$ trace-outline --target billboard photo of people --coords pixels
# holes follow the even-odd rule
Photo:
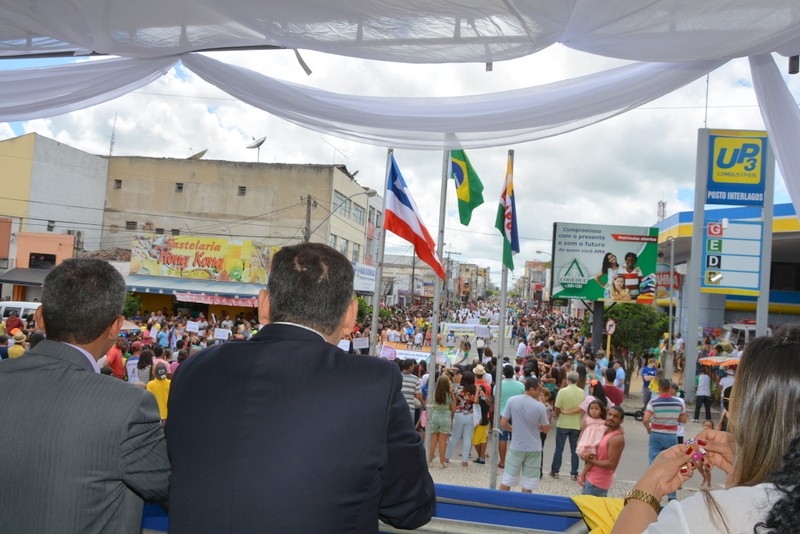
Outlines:
[[[566,223],[554,223],[553,283],[552,298],[572,298],[618,302],[652,303],[655,297],[658,228]]]

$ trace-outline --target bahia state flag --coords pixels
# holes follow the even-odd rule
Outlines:
[[[419,216],[419,212],[392,154],[387,180],[386,199],[386,206],[384,220],[384,228],[409,242],[413,245],[417,257],[432,268],[439,277],[444,280],[446,276],[444,268],[437,254],[435,243]]]
[[[504,241],[503,252],[503,263],[510,270],[514,270],[513,255],[519,253],[520,249],[515,204],[515,197],[513,183],[513,151],[509,151],[509,155],[504,187],[500,199],[496,222],[496,227],[503,236]]]
[[[466,226],[470,223],[473,210],[484,202],[482,194],[483,190],[483,185],[471,164],[464,150],[452,150],[450,153],[451,175],[455,182],[459,213],[461,223]]]

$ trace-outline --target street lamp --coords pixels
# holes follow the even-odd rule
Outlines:
[[[306,220],[304,234],[304,241],[309,242],[312,234],[313,234],[338,211],[339,208],[343,206],[346,202],[355,197],[363,194],[369,197],[373,197],[377,195],[377,191],[371,188],[363,187],[364,191],[358,192],[344,199],[312,230],[310,229],[311,217],[311,200],[309,195],[307,198],[307,203]]]

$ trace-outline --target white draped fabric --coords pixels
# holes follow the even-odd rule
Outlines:
[[[275,0],[159,0],[156,4],[121,0],[0,0],[0,58],[64,53],[117,55],[115,59],[28,70],[0,71],[0,121],[32,119],[71,111],[109,100],[152,81],[178,60],[208,81],[248,103],[300,125],[332,135],[401,148],[441,149],[455,136],[465,148],[524,142],[580,128],[627,111],[684,85],[735,57],[750,57],[752,73],[764,119],[795,206],[800,214],[800,152],[793,147],[800,138],[800,113],[769,54],[800,54],[800,0],[487,0],[309,0],[294,2]],[[601,73],[542,86],[488,95],[428,99],[359,97],[331,93],[284,82],[248,70],[227,65],[191,52],[254,47],[307,49],[353,57],[411,63],[495,62],[529,55],[556,43],[590,53],[642,62]]]
[[[565,133],[628,111],[681,87],[721,65],[723,61],[711,60],[687,63],[637,63],[595,74],[535,87],[490,94],[459,97],[403,98],[352,96],[334,93],[277,80],[247,69],[229,65],[202,55],[189,54],[182,57],[184,65],[205,80],[244,102],[307,128],[371,144],[415,149],[488,147],[513,144]]]
[[[639,61],[664,62],[728,59],[776,51],[794,55],[800,47],[800,3],[795,0],[306,0],[297,3],[284,0],[162,0],[153,3],[122,0],[0,0],[0,56],[59,51],[91,52],[130,57],[158,57],[216,48],[263,46],[317,50],[339,55],[408,63],[436,63],[501,61],[530,55],[557,42],[590,53]]]
[[[73,111],[111,100],[148,84],[165,74],[176,61],[176,57],[144,60],[116,58],[102,61],[94,61],[40,68],[0,71],[0,121],[6,122],[48,117]]]
[[[769,54],[750,57],[751,70],[755,89],[763,119],[770,137],[770,142],[775,153],[789,194],[797,213],[800,213],[800,152],[797,147],[800,143],[800,110],[782,79],[773,59]]]

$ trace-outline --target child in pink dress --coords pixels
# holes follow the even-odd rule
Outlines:
[[[606,432],[607,428],[605,424],[606,420],[606,408],[599,400],[594,400],[589,403],[582,422],[582,427],[577,446],[577,452],[579,456],[583,454],[596,455],[598,446],[603,437]],[[585,464],[583,470],[577,480],[579,485],[583,487],[586,474],[588,472],[589,466]]]

